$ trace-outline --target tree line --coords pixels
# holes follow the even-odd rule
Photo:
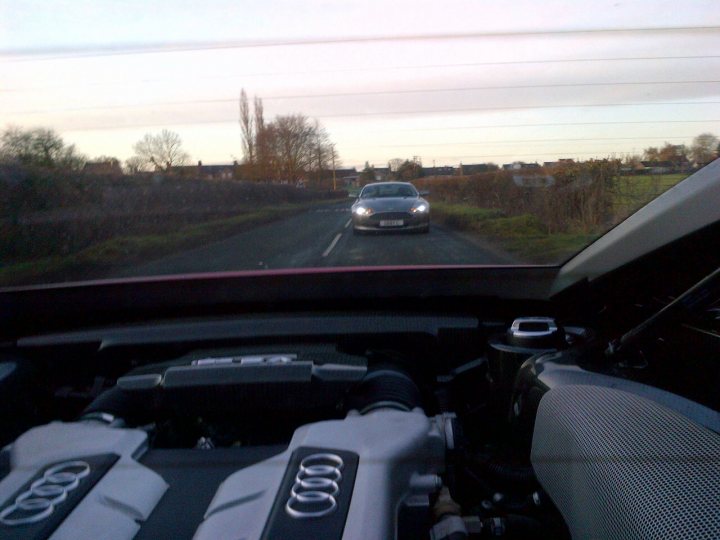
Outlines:
[[[669,163],[672,169],[680,169],[683,165],[701,167],[720,157],[720,140],[713,133],[702,133],[694,138],[690,145],[665,143],[662,147],[648,147],[644,149],[642,154],[628,154],[624,158],[616,160],[627,166],[639,166],[642,162],[659,163]],[[409,181],[421,178],[424,174],[422,166],[417,158],[410,159],[394,158],[387,162],[388,172],[386,176],[387,180]],[[366,161],[364,167],[358,176],[361,184],[376,181],[376,174],[373,166]],[[488,169],[498,169],[498,166],[493,163],[486,163]]]
[[[666,162],[672,164],[673,167],[677,167],[684,163],[692,163],[698,166],[703,166],[711,162],[720,155],[720,140],[714,134],[706,132],[695,137],[689,146],[682,144],[673,144],[666,142],[662,147],[649,147],[645,148],[642,155],[628,155],[624,160],[626,164],[637,164],[643,161],[648,161],[654,163]]]
[[[332,171],[341,165],[335,145],[322,125],[318,122],[300,114],[278,116],[270,123],[265,120],[262,99],[255,97],[251,108],[246,92],[242,89],[239,101],[239,114],[243,159],[236,169],[236,178],[259,181],[286,181],[292,183],[305,180],[319,184],[332,177]],[[73,171],[82,169],[88,158],[79,152],[73,144],[66,144],[54,130],[45,128],[24,129],[10,126],[0,135],[0,162]],[[157,133],[147,133],[133,145],[134,155],[126,160],[124,170],[129,174],[153,171],[170,172],[188,164],[189,156],[178,133],[165,129]],[[662,147],[646,147],[642,154],[626,155],[622,161],[629,166],[637,165],[642,161],[657,163],[666,162],[677,168],[682,164],[705,165],[720,156],[720,141],[713,133],[702,133],[694,138],[690,145],[665,143]],[[422,168],[418,160],[397,158],[389,161],[389,178],[408,181],[422,177]],[[362,182],[375,181],[375,171],[367,162],[359,177]],[[92,161],[117,163],[119,168],[119,159],[99,155]]]
[[[332,177],[332,172],[340,163],[335,144],[331,141],[328,133],[320,123],[301,114],[281,115],[270,121],[265,120],[262,99],[255,97],[251,108],[246,92],[242,89],[239,101],[239,117],[243,158],[242,163],[237,164],[235,176],[240,179],[262,181],[283,181],[295,183],[301,180],[319,183]],[[78,152],[74,145],[69,145],[53,130],[44,128],[26,129],[12,127],[5,130],[0,139],[0,159],[22,165],[71,170],[80,170],[89,159]],[[133,155],[124,162],[124,172],[131,174],[146,172],[173,172],[188,164],[190,158],[178,133],[165,129],[157,133],[147,133],[133,145]],[[99,156],[91,161],[119,163],[115,157]]]
[[[302,114],[282,115],[269,122],[265,120],[262,99],[254,96],[252,109],[246,92],[242,88],[239,100],[239,119],[243,150],[242,177],[251,180],[267,180],[296,182],[302,179],[319,182],[331,176],[332,170],[340,165],[336,148],[324,127],[316,120],[312,120]]]

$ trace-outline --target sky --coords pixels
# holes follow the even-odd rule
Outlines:
[[[319,120],[328,131],[345,166],[385,165],[389,159],[419,157],[425,166],[599,157],[639,153],[647,146],[688,143],[700,132],[720,133],[720,9],[717,0],[590,1],[523,0],[363,1],[314,0],[214,1],[114,0],[0,0],[0,127],[52,127],[88,157],[107,155],[125,160],[144,133],[170,129],[179,133],[193,162],[226,163],[242,158],[237,101],[241,88],[263,99],[266,119],[297,112]]]

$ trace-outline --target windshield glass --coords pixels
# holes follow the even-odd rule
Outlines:
[[[49,2],[0,0],[0,287],[139,276],[330,267],[560,264],[650,201],[718,157],[720,125],[720,55],[720,11],[714,1],[694,0],[672,10],[662,1],[569,3],[548,1],[342,2],[246,2],[210,1],[169,5],[163,0]],[[355,206],[360,196],[383,198],[361,210]],[[417,188],[427,203],[412,207]],[[390,181],[406,183],[364,187]]]
[[[400,197],[398,198],[414,197],[418,196],[417,192],[413,186],[405,184],[393,183],[386,184],[377,184],[369,185],[363,188],[360,197],[361,199],[378,198],[383,198]]]

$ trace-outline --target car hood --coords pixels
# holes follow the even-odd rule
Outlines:
[[[362,199],[357,204],[371,209],[375,212],[408,212],[413,206],[425,201],[423,199],[416,197],[407,197],[403,198],[395,197],[387,197],[385,198]]]

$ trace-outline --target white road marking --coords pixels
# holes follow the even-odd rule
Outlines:
[[[327,257],[336,245],[342,235],[342,233],[338,233],[325,251],[323,252],[322,257]]]
[[[344,228],[348,228],[352,222],[352,219],[349,219],[344,226]]]

